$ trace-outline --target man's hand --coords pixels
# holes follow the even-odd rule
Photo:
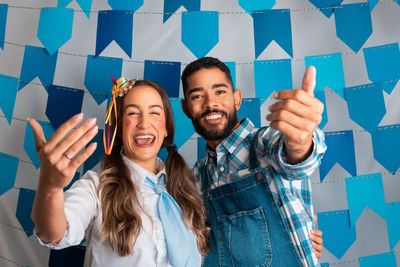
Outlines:
[[[312,151],[313,147],[312,137],[314,132],[321,120],[324,107],[322,103],[315,97],[313,92],[316,84],[316,69],[311,65],[306,71],[303,78],[302,89],[285,90],[274,93],[274,98],[280,101],[272,105],[268,108],[271,113],[266,118],[270,123],[270,127],[279,130],[285,135],[284,138],[286,161],[291,164],[296,164],[306,159]]]
[[[321,258],[321,253],[323,249],[323,242],[322,235],[322,231],[313,229],[315,230],[311,230],[310,237],[310,238],[312,242],[312,247],[314,248],[315,254],[317,258]]]
[[[46,142],[42,128],[38,122],[33,119],[28,120],[33,130],[36,145],[36,149],[41,163],[40,170],[40,177],[38,190],[41,189],[48,193],[59,192],[70,183],[74,176],[77,169],[96,149],[96,144],[94,143],[88,146],[82,153],[78,154],[90,141],[96,134],[98,130],[95,119],[89,119],[74,130],[68,134],[82,119],[83,115],[79,114],[74,116],[57,129],[47,142]]]

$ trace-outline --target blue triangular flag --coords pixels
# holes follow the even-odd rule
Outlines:
[[[363,3],[357,3],[355,4],[350,4],[342,5],[334,9],[336,29],[336,33],[339,39],[340,39],[356,53],[357,53],[368,39],[373,32],[372,27],[371,15],[370,11],[369,4]]]
[[[12,117],[14,109],[15,103],[16,98],[18,90],[18,78],[13,77],[0,74],[0,107],[8,121],[9,125],[11,125]]]
[[[369,84],[358,86],[345,88],[345,92],[348,108],[350,118],[366,130],[367,132],[372,133],[376,130],[380,122],[386,113],[386,109],[382,89],[380,84],[374,84]]]
[[[260,99],[258,98],[244,98],[242,101],[241,106],[237,113],[239,121],[245,118],[249,118],[257,129],[261,127],[261,122]]]
[[[54,76],[57,59],[57,53],[50,56],[44,48],[26,45],[24,55],[20,77],[19,91],[35,78],[38,77],[46,90],[49,85],[53,83]],[[40,64],[37,63],[40,62]]]
[[[18,158],[14,156],[3,153],[0,152],[0,168],[2,171],[2,176],[0,186],[0,196],[11,189],[14,186],[18,168],[19,162],[19,158]]]
[[[345,81],[343,69],[342,57],[340,53],[336,53],[332,54],[327,54],[323,55],[309,56],[305,57],[306,69],[310,66],[314,66],[317,71],[316,82],[316,86],[313,92],[319,91],[323,91],[326,86],[335,92],[344,99],[344,95],[343,90],[345,86]]]
[[[276,0],[239,0],[239,6],[241,6],[244,10],[248,12],[252,12],[258,10],[263,10],[270,9],[276,4]]]
[[[41,9],[38,31],[37,36],[50,55],[52,55],[63,45],[71,38],[72,34],[72,30],[74,13],[74,9],[64,8],[47,7]]]
[[[373,82],[382,82],[382,89],[386,91],[389,95],[391,93],[398,81],[400,77],[400,54],[399,47],[398,43],[393,43],[385,45],[365,48],[364,47],[363,51],[368,74],[368,78]]]
[[[84,12],[88,19],[89,17],[90,19],[90,14],[91,10],[92,0],[75,0],[78,4],[83,12]],[[66,7],[74,0],[58,0],[57,8],[58,7],[64,8]]]
[[[318,213],[318,224],[319,228],[323,233],[324,247],[330,251],[336,258],[341,259],[356,240],[356,229],[355,225],[350,226],[349,211],[347,210],[337,210],[334,211]]]
[[[120,10],[108,10],[106,11],[99,11],[98,16],[97,34],[96,41],[96,51],[95,55],[97,56],[114,40],[124,51],[131,58],[132,50],[132,44],[133,22],[133,12]]]
[[[40,165],[40,161],[36,151],[36,147],[35,142],[33,131],[29,123],[27,121],[26,126],[25,136],[24,143],[24,149],[36,169],[38,169]],[[41,126],[43,130],[46,140],[48,140],[54,132],[54,128],[52,126],[49,122],[39,121],[38,122]]]
[[[165,23],[172,15],[175,12],[182,6],[188,11],[200,11],[200,0],[164,0],[164,5],[163,12],[164,10],[163,17],[163,23]]]
[[[343,1],[344,0],[328,0],[330,1],[324,0],[308,0],[316,7],[328,18],[330,18],[333,12],[333,7],[336,7],[340,5]]]
[[[181,64],[180,62],[161,61],[157,61],[145,60],[144,69],[144,80],[151,80],[156,82],[162,86],[167,93],[169,97],[179,97],[180,76]]]
[[[206,155],[206,148],[207,144],[206,140],[202,137],[198,137],[197,140],[197,160],[199,160],[205,157]]]
[[[400,226],[399,228],[400,222],[400,202],[394,202],[386,204],[386,209],[384,217],[387,223],[388,236],[389,238],[390,249],[393,250],[397,243],[399,242],[400,238]]]
[[[132,0],[128,1],[124,0],[108,0],[108,3],[113,10],[123,10],[135,12],[143,5],[144,0]]]
[[[206,56],[211,50],[217,44],[219,40],[219,13],[215,11],[192,11],[190,12],[182,12],[181,40],[184,45],[198,58]]]
[[[346,178],[345,180],[346,186],[346,190],[348,206],[350,218],[350,224],[354,225],[359,217],[367,206],[376,213],[382,217],[385,215],[385,200],[384,191],[381,173],[376,173],[374,174],[369,174]]]
[[[274,91],[278,91],[285,90],[293,88],[292,78],[292,74],[291,59],[279,59],[277,60],[258,60],[254,61],[254,69],[255,91],[255,96],[262,99],[267,99]]]
[[[98,57],[88,55],[87,60],[85,78],[84,85],[95,99],[98,106],[111,96],[113,84],[112,85],[111,77],[115,77],[116,80],[121,76],[123,59],[122,58]]]
[[[175,132],[174,141],[176,145],[176,146],[180,147],[190,138],[191,138],[195,131],[191,121],[184,113],[181,106],[181,99],[177,98],[170,98],[171,106],[172,106],[175,123]]]
[[[24,231],[29,238],[33,233],[34,225],[34,224],[31,218],[31,216],[32,208],[35,196],[35,191],[30,189],[20,188],[16,213],[16,217],[20,223]]]
[[[8,5],[6,4],[0,4],[0,45],[1,49],[4,49],[4,45],[6,28],[7,19]]]
[[[323,159],[321,160],[320,171],[320,181],[322,182],[333,166],[337,163],[341,165],[345,170],[353,176],[357,175],[355,156],[354,144],[353,131],[338,131],[336,132],[329,132],[325,134],[325,142],[328,148],[324,155]]]
[[[84,91],[82,90],[53,85],[50,85],[48,91],[48,100],[46,108],[46,114],[55,129],[56,129],[62,124],[74,115],[80,113],[81,111],[84,93]]]
[[[384,168],[391,172],[397,171],[400,167],[400,124],[396,124],[394,125],[388,125],[380,127],[374,132],[372,134],[372,142],[375,160],[381,164]]]
[[[261,10],[252,14],[253,20],[254,37],[255,53],[255,58],[257,58],[271,42],[273,40],[291,57],[293,57],[292,38],[292,34],[290,13],[290,9],[275,9],[271,10]]]

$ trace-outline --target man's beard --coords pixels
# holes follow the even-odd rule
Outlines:
[[[207,140],[220,140],[224,139],[231,134],[238,122],[238,119],[236,110],[234,109],[232,113],[228,114],[224,111],[222,111],[214,109],[215,110],[209,110],[199,116],[195,118],[192,118],[192,122],[195,129],[197,133]],[[228,122],[225,128],[221,130],[208,130],[204,128],[201,124],[200,119],[212,113],[218,113],[227,118]]]

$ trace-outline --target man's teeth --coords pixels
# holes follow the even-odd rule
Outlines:
[[[207,121],[208,120],[217,119],[222,117],[222,115],[218,114],[214,114],[216,115],[212,115],[206,116]]]
[[[154,139],[154,136],[150,135],[143,135],[141,136],[137,136],[134,138],[139,139],[148,139],[149,138]]]

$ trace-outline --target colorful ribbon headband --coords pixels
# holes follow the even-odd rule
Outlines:
[[[136,79],[131,80],[127,80],[123,77],[119,78],[117,82],[116,82],[114,77],[110,77],[113,83],[112,94],[112,99],[109,106],[105,116],[105,125],[103,133],[103,141],[106,155],[110,155],[112,150],[117,130],[117,114],[116,97],[122,97],[126,95],[130,89],[132,89],[136,81]],[[114,112],[115,118],[115,127],[113,132],[112,137],[110,136],[112,124],[111,115]],[[107,130],[107,139],[106,136],[106,128]]]

